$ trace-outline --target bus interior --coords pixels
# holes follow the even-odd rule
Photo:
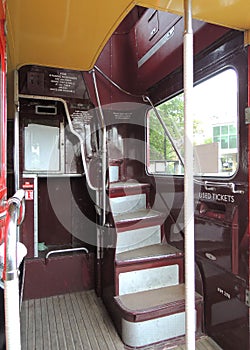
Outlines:
[[[184,8],[186,1],[124,0],[93,1],[67,0],[54,1],[1,0],[1,35],[6,41],[6,53],[2,47],[2,102],[6,109],[5,123],[6,135],[1,140],[6,155],[2,152],[2,174],[7,180],[7,198],[11,198],[17,190],[23,189],[25,194],[25,217],[18,229],[17,239],[25,245],[27,253],[22,266],[21,297],[21,349],[183,349],[188,322],[185,318],[185,286],[188,278],[194,273],[195,291],[193,295],[196,349],[249,350],[249,188],[250,58],[250,3],[244,0],[210,1],[193,0],[192,13],[193,62],[192,125],[190,140],[186,134],[185,63],[184,59],[186,26]],[[189,248],[185,239],[187,224],[193,220],[194,233],[194,265],[188,266],[186,252]],[[188,180],[192,181],[193,193],[188,199],[186,189]],[[189,162],[186,151],[190,142],[193,153]],[[188,206],[192,210],[189,218],[187,213]]]

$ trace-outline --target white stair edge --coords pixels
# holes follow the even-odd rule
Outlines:
[[[177,285],[179,284],[179,264],[175,264],[171,265],[164,266],[125,272],[119,274],[119,295],[122,295],[134,293],[166,287]]]

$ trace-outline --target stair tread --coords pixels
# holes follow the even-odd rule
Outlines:
[[[164,217],[164,214],[160,212],[150,209],[144,208],[146,209],[140,209],[136,211],[123,213],[122,214],[114,215],[114,218],[116,223],[131,222],[139,220],[147,219],[151,219]]]
[[[124,252],[118,253],[116,256],[116,263],[119,264],[133,262],[135,262],[139,260],[144,260],[142,261],[148,260],[157,259],[176,256],[182,256],[183,254],[180,250],[168,244],[164,243],[159,243],[161,244],[156,244],[147,246]]]
[[[130,313],[136,315],[142,314],[145,316],[146,313],[155,312],[156,310],[160,310],[171,313],[176,306],[184,308],[185,302],[185,284],[180,284],[171,286],[150,290],[118,296],[114,297],[116,302],[125,313]],[[196,301],[202,301],[202,297],[196,292]]]

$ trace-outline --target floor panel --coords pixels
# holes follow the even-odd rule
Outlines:
[[[24,301],[22,305],[21,318],[21,330],[22,350],[115,350],[130,349],[124,345],[120,339],[102,302],[92,289],[92,291],[74,293],[33,300]],[[221,350],[209,337],[203,336],[196,341],[196,350]],[[140,350],[164,350],[168,349],[181,350],[185,350],[185,345],[174,346],[168,342],[140,348]],[[179,339],[180,344],[184,339]]]

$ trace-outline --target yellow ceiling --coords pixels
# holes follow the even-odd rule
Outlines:
[[[7,0],[7,25],[8,61],[10,70],[24,64],[34,64],[68,68],[70,69],[87,70],[91,69],[105,44],[114,30],[131,9],[136,5],[182,14],[183,10],[183,0],[66,0]],[[225,26],[242,30],[250,30],[250,0],[193,0],[193,17],[212,23],[220,24]]]

